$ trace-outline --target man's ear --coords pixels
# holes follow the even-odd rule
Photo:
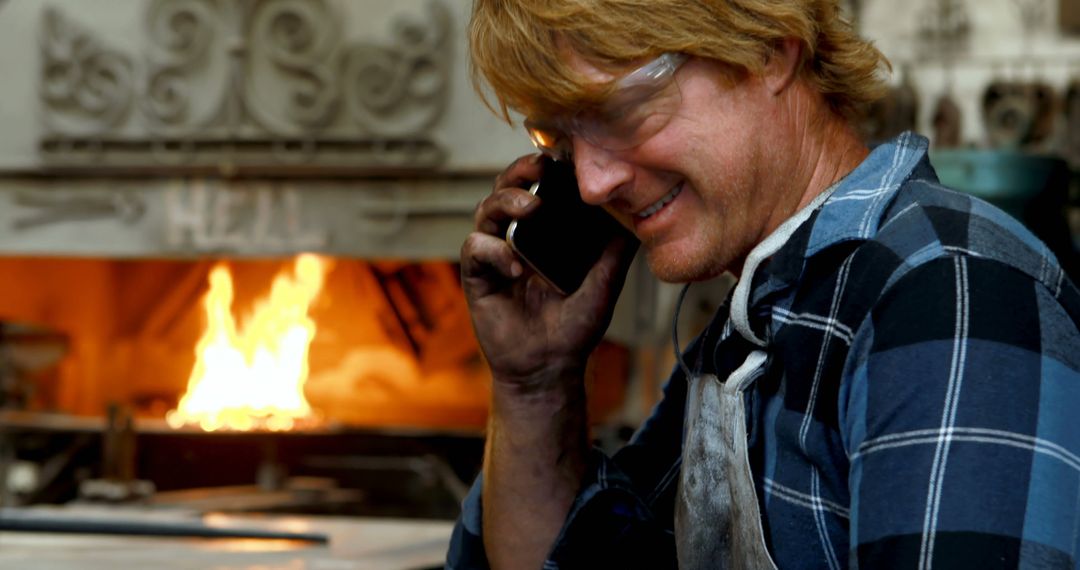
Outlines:
[[[794,38],[785,38],[770,55],[765,67],[763,77],[766,86],[773,95],[777,95],[783,92],[796,78],[802,59],[802,43]]]

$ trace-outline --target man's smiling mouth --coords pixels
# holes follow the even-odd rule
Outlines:
[[[663,208],[667,204],[674,200],[683,189],[684,183],[680,183],[666,195],[650,206],[637,214],[639,218],[644,219],[654,214]]]

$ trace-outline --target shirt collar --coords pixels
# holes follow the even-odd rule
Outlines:
[[[837,188],[822,206],[814,223],[803,257],[809,257],[824,249],[843,241],[868,239],[876,234],[884,214],[897,190],[910,176],[921,161],[926,160],[929,144],[926,138],[910,132],[906,132],[875,147],[863,162],[839,183]]]
[[[759,347],[766,344],[765,336],[756,332],[750,322],[750,311],[755,299],[798,276],[785,274],[792,270],[799,272],[805,259],[826,248],[845,241],[867,239],[876,234],[885,211],[899,187],[910,177],[920,162],[927,160],[928,140],[911,132],[906,132],[875,147],[859,166],[836,184],[824,191],[809,204],[783,223],[749,253],[732,299],[731,318],[736,332]],[[763,262],[779,253],[784,260],[778,265],[770,261],[768,280],[756,275]],[[810,230],[809,238],[792,239],[797,235]],[[793,251],[793,245],[799,245],[802,251]]]

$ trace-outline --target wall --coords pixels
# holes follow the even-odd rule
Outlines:
[[[960,13],[966,14],[968,34],[947,34],[959,46],[954,53],[927,39],[926,31],[936,29],[944,32],[949,29],[948,22],[941,18],[940,7],[944,0],[923,0],[902,4],[881,0],[862,0],[860,22],[862,33],[873,40],[892,62],[895,70],[893,81],[898,85],[908,73],[919,95],[920,109],[918,126],[921,132],[931,135],[933,111],[937,99],[950,89],[962,112],[962,142],[980,147],[988,144],[987,132],[982,118],[981,101],[986,87],[995,80],[1042,81],[1053,87],[1060,97],[1069,81],[1080,80],[1080,36],[1063,34],[1059,25],[1059,1],[1077,4],[1076,0],[985,0],[954,2]],[[1055,136],[1060,139],[1064,125],[1059,122]],[[1022,6],[1031,16],[1026,23],[1022,15]]]

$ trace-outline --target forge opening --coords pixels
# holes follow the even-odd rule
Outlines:
[[[275,278],[296,270],[299,259],[130,260],[71,258],[1,258],[0,297],[0,409],[59,413],[80,416],[103,416],[109,405],[127,406],[137,420],[162,421],[181,403],[197,366],[196,352],[209,323],[206,301],[214,272],[226,271],[230,282],[229,317],[241,329],[262,318],[262,327],[284,331],[283,314],[256,316],[259,307],[276,294]],[[280,429],[320,426],[458,428],[481,430],[486,419],[490,376],[471,327],[455,263],[440,260],[419,262],[323,257],[318,289],[293,312],[294,321],[310,320],[312,328],[303,363],[281,359],[262,362],[262,372],[230,371],[218,375],[237,381],[233,390],[256,408],[270,389],[270,376],[288,367],[305,368],[301,392],[312,412],[307,420],[276,426]],[[620,405],[628,376],[629,350],[604,342],[594,357],[589,376],[590,419],[600,423]],[[238,428],[211,422],[203,428]]]

